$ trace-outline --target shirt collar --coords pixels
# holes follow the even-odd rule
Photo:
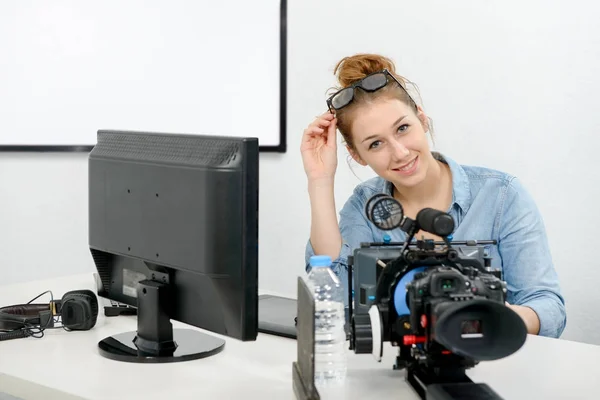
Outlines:
[[[432,152],[432,155],[438,160],[445,163],[449,166],[452,175],[453,197],[453,203],[459,206],[464,213],[467,212],[471,204],[471,195],[469,178],[462,166],[450,158],[438,152]]]
[[[448,165],[450,169],[452,177],[453,195],[452,203],[457,205],[465,213],[467,212],[471,204],[471,195],[469,179],[465,171],[462,166],[450,158],[438,152],[431,152],[434,158]],[[392,196],[392,183],[384,180],[383,185],[383,192],[391,196]]]

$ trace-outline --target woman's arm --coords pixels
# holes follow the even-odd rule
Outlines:
[[[339,278],[345,289],[348,290],[347,286],[348,278],[348,256],[352,255],[354,249],[358,248],[362,242],[369,242],[373,241],[373,233],[370,227],[369,222],[364,214],[364,207],[366,196],[361,188],[357,187],[352,195],[347,201],[340,212],[339,226],[335,217],[335,233],[331,233],[332,236],[339,237],[339,240],[336,254],[332,253],[324,253],[332,257],[332,269]],[[323,250],[318,243],[314,245],[312,233],[315,231],[322,234],[331,227],[317,225],[316,230],[311,220],[311,238],[306,245],[305,258],[305,267],[307,272],[311,271],[309,263],[310,257],[316,254],[321,255]],[[321,222],[315,214],[324,210],[313,210],[319,204],[311,202],[312,212],[317,224]],[[332,206],[335,213],[335,205]]]
[[[528,333],[531,334],[538,335],[540,330],[540,320],[536,312],[531,308],[526,306],[514,305],[509,304],[508,306],[519,315],[524,322]]]
[[[316,181],[309,181],[308,187],[311,209],[311,221],[310,242],[315,253],[321,255],[329,255],[333,261],[338,258],[342,244],[342,238],[338,224],[336,213],[334,197],[334,178],[329,178]]]
[[[535,334],[558,338],[562,333],[566,324],[566,313],[564,299],[561,294],[558,277],[554,267],[543,220],[533,199],[517,179],[513,178],[507,187],[503,197],[503,203],[498,222],[499,241],[498,248],[502,261],[504,277],[508,287],[508,302],[524,321],[530,334]]]

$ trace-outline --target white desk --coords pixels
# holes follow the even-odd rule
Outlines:
[[[0,390],[27,399],[67,398],[66,395],[48,392],[47,387],[86,399],[163,399],[167,397],[177,399],[295,399],[292,387],[291,375],[292,363],[296,357],[296,341],[260,333],[256,342],[244,342],[224,337],[227,341],[225,348],[220,354],[205,359],[171,364],[132,364],[105,359],[97,352],[97,342],[107,336],[136,329],[136,318],[123,316],[107,318],[101,312],[96,326],[89,332],[67,332],[63,330],[47,330],[43,339],[28,338],[0,342]],[[472,381],[486,383],[507,400],[529,399],[600,399],[600,346],[530,336],[523,348],[510,357],[494,362],[482,363],[468,371]],[[393,371],[391,367],[397,350],[390,347],[385,348],[383,361],[377,364],[370,355],[357,355],[349,351],[349,371],[345,387],[337,392],[335,399],[414,399],[418,398],[404,380],[404,371]],[[95,283],[91,273],[44,281],[39,281],[0,287],[0,306],[25,302],[49,288],[57,298],[69,290],[89,288],[95,291]],[[174,327],[190,327],[173,321]]]

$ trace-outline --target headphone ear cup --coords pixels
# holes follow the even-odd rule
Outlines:
[[[88,330],[94,327],[97,321],[98,311],[98,303],[96,295],[91,290],[76,290],[65,293],[62,299],[61,312],[61,318],[63,326],[71,330]]]
[[[95,293],[90,290],[84,289],[82,290],[76,290],[68,292],[64,295],[74,294],[81,295],[89,301],[91,308],[92,313],[92,317],[95,323],[97,319],[99,312],[99,306],[97,297]]]

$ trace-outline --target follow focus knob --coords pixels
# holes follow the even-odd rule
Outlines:
[[[354,314],[352,323],[353,337],[353,344],[354,352],[358,354],[365,354],[372,353],[373,348],[372,343],[372,333],[370,315],[362,313],[364,314]]]

